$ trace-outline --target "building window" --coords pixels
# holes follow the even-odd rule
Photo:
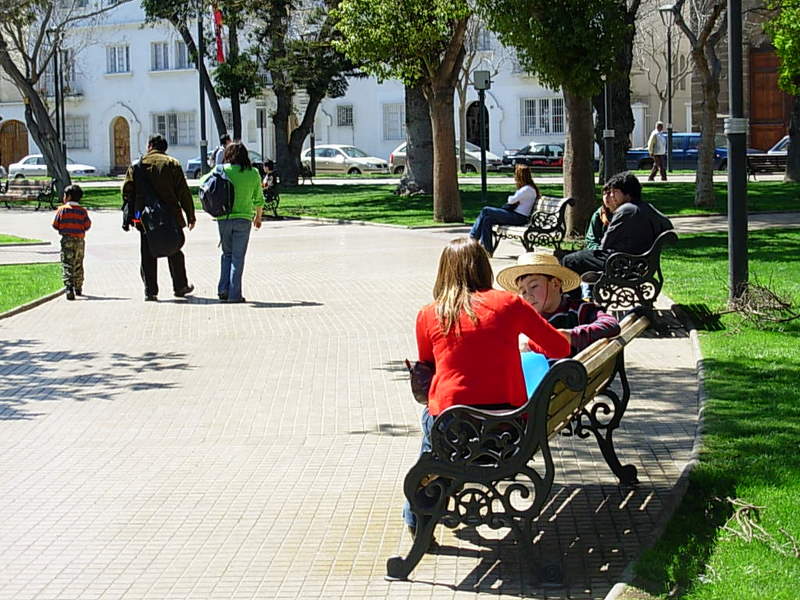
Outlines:
[[[152,128],[153,132],[163,135],[170,145],[185,146],[195,145],[196,141],[196,133],[195,116],[193,112],[170,112],[166,113],[156,113],[152,114]]]
[[[59,53],[59,70],[63,79],[63,83],[65,95],[70,95],[78,92],[75,79],[75,70],[74,51],[71,49],[62,49]],[[50,96],[54,96],[55,86],[55,75],[52,58],[48,63],[40,80],[41,85],[40,90]]]
[[[186,69],[191,68],[187,46],[182,40],[175,40],[175,69]]]
[[[481,26],[476,33],[475,48],[478,51],[492,51],[492,43],[491,32],[487,29]]]
[[[232,132],[234,128],[233,123],[233,115],[232,111],[227,111],[223,110],[222,113],[225,128],[228,133]]]
[[[684,92],[686,88],[686,55],[681,54],[679,57],[679,72],[684,74],[679,81],[679,89]]]
[[[169,48],[167,42],[155,42],[151,44],[151,71],[161,71],[169,69]]]
[[[564,114],[562,98],[525,98],[520,101],[520,134],[524,136],[559,134],[564,134]]]
[[[128,45],[120,45],[116,46],[111,46],[107,47],[107,73],[126,73],[130,72],[129,47]]]
[[[337,127],[353,127],[353,105],[337,105]]]
[[[404,103],[390,103],[382,105],[383,119],[383,140],[405,140],[405,126]]]
[[[67,116],[65,120],[65,140],[67,149],[89,149],[88,138],[88,117],[73,117]]]

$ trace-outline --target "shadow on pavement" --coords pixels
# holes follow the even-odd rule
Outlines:
[[[77,352],[66,350],[41,350],[39,341],[21,339],[12,341],[0,341],[0,420],[26,420],[45,414],[30,410],[36,402],[69,400],[81,402],[93,400],[114,400],[117,396],[133,391],[138,391],[173,388],[175,384],[152,381],[148,376],[161,371],[191,369],[185,354],[147,352],[137,355],[121,353]]]

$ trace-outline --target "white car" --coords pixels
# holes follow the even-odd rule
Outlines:
[[[47,164],[42,154],[32,154],[24,157],[18,162],[9,165],[8,173],[8,177],[19,179],[31,176],[47,176]],[[74,163],[71,159],[67,158],[67,169],[71,176],[92,175],[96,173],[96,168],[89,165]]]
[[[465,162],[461,170],[466,173],[475,173],[480,172],[481,164],[481,151],[480,147],[469,142],[465,142]],[[406,162],[406,142],[404,142],[393,150],[389,157],[389,165],[392,173],[401,175],[404,171]],[[486,165],[487,171],[498,171],[502,163],[502,159],[495,154],[487,150],[486,153]],[[459,157],[458,140],[456,146],[456,157]]]
[[[389,174],[389,169],[387,162],[383,159],[368,155],[357,147],[349,145],[327,144],[315,146],[315,166],[316,174],[344,173],[351,175],[356,175],[364,173],[376,173]],[[311,167],[311,151],[309,147],[301,153],[301,161],[304,166]]]
[[[766,154],[788,155],[789,135],[786,135],[768,150]]]

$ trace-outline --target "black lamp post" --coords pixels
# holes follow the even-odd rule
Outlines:
[[[208,172],[208,159],[207,155],[208,149],[208,142],[206,138],[205,99],[204,76],[202,67],[205,53],[205,40],[203,32],[203,4],[201,0],[198,4],[197,22],[198,42],[198,50],[197,65],[199,80],[199,109],[200,131],[200,170],[202,175]]]
[[[673,125],[672,122],[672,52],[671,31],[675,21],[675,8],[674,4],[660,6],[658,9],[662,22],[667,30],[667,101],[668,105],[667,124],[667,154],[666,159],[667,163],[666,167],[668,171],[672,172]]]
[[[485,114],[485,91],[491,87],[491,75],[489,71],[475,71],[473,74],[473,86],[477,90],[479,98],[479,137],[481,153],[481,198],[482,204],[486,204],[487,189],[486,168],[486,148],[489,142],[485,138],[486,131]]]
[[[609,84],[606,76],[602,74],[601,78],[604,85],[604,118],[603,141],[603,181],[606,182],[614,175],[614,142],[615,130],[610,128],[612,120],[611,109],[611,104],[609,96]]]
[[[738,298],[746,291],[748,281],[748,261],[747,248],[748,226],[747,203],[746,140],[748,120],[743,117],[743,88],[742,43],[742,0],[728,0],[727,6],[728,22],[728,77],[730,106],[729,117],[725,119],[725,133],[728,139],[728,239],[730,300]]]

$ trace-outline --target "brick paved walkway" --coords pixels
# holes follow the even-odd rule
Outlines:
[[[472,598],[486,593],[503,597],[602,598],[649,538],[670,491],[689,457],[696,421],[696,361],[687,337],[638,340],[629,354],[628,369],[635,396],[616,438],[622,459],[638,465],[641,483],[633,492],[619,488],[592,441],[558,438],[554,452],[557,470],[553,498],[541,518],[537,552],[524,566],[509,543],[488,543],[469,530],[456,537],[448,529],[436,532],[446,549],[423,559],[410,582],[384,582],[385,559],[411,546],[400,520],[402,478],[419,451],[418,408],[411,398],[400,361],[415,354],[413,323],[417,309],[429,300],[439,251],[452,232],[271,221],[252,235],[245,276],[246,306],[216,303],[217,248],[214,225],[203,218],[187,244],[188,273],[198,292],[187,300],[173,300],[165,263],[160,264],[161,302],[145,304],[137,267],[138,237],[120,232],[117,213],[96,212],[87,243],[86,298],[69,303],[63,297],[0,323],[0,599],[187,598]],[[3,211],[3,231],[55,241],[47,213]],[[541,556],[561,563],[567,578],[562,588],[540,588],[532,566]]]

